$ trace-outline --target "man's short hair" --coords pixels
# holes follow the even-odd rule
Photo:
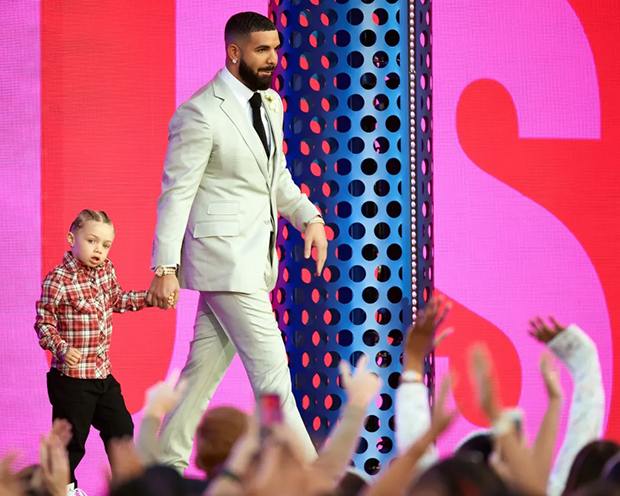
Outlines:
[[[253,12],[242,12],[234,15],[227,21],[225,28],[225,41],[227,45],[233,43],[241,37],[249,37],[253,32],[270,31],[276,30],[275,26],[271,20],[260,14]]]

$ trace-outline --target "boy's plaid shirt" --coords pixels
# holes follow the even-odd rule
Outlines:
[[[64,256],[62,263],[51,271],[43,281],[41,300],[37,302],[37,316],[35,326],[41,347],[52,352],[52,365],[67,376],[83,379],[103,379],[111,373],[111,365],[109,359],[109,352],[112,329],[112,312],[137,311],[147,306],[146,291],[123,293],[117,281],[114,267],[109,260],[97,268],[92,268],[82,264],[69,250]],[[70,346],[82,352],[82,359],[76,368],[69,368],[64,362],[64,357]]]

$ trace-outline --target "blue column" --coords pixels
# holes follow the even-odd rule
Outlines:
[[[395,453],[394,422],[394,395],[400,376],[403,335],[417,308],[422,308],[432,291],[432,221],[430,119],[430,68],[425,68],[427,52],[430,60],[430,1],[411,3],[399,0],[326,1],[318,0],[277,0],[271,2],[270,15],[282,35],[281,65],[273,81],[285,104],[285,148],[293,178],[317,205],[326,220],[330,241],[327,266],[322,277],[314,277],[315,263],[304,259],[302,236],[282,218],[277,244],[280,261],[280,282],[273,294],[276,313],[285,337],[296,397],[310,434],[318,443],[323,441],[336,421],[346,397],[339,385],[338,363],[344,359],[353,364],[362,353],[368,355],[370,368],[382,377],[384,385],[377,403],[370,407],[354,463],[373,476]],[[422,31],[427,33],[425,50],[416,55]],[[432,378],[432,362],[428,361],[428,378]],[[427,79],[426,89],[420,89],[422,76]]]

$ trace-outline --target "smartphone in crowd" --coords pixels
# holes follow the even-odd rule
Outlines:
[[[259,411],[261,442],[270,434],[269,433],[274,425],[280,425],[283,421],[283,416],[281,406],[281,401],[279,395],[275,394],[264,394],[259,397]]]

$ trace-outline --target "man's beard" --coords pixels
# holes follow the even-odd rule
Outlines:
[[[255,91],[269,89],[272,83],[273,73],[266,75],[259,75],[258,71],[254,72],[245,61],[241,58],[239,68],[239,76],[250,90]],[[267,70],[272,70],[276,68],[272,66],[267,66],[260,69]]]

